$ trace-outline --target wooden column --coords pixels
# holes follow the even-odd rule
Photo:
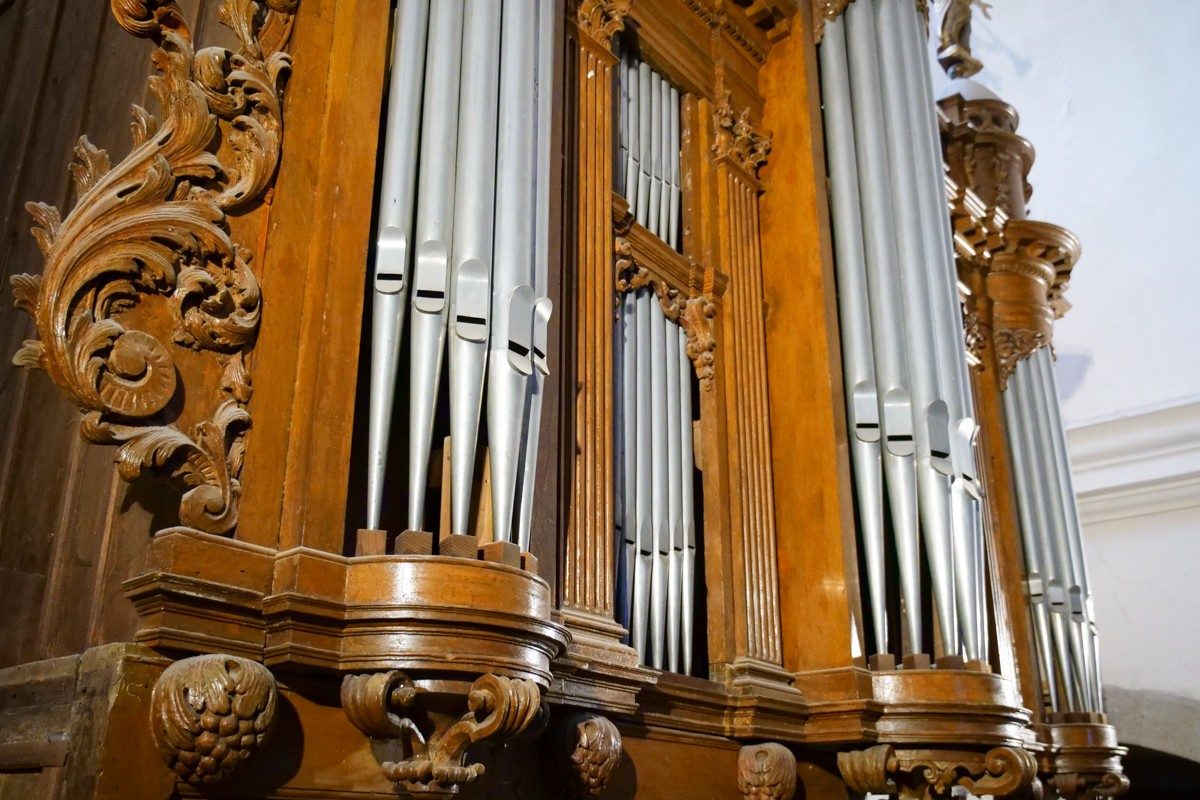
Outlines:
[[[758,202],[761,186],[756,175],[770,149],[769,138],[750,124],[748,111],[736,113],[727,96],[714,107],[714,174],[719,231],[718,260],[730,283],[721,319],[723,335],[730,478],[729,511],[731,531],[733,607],[735,619],[733,647],[724,653],[734,682],[759,674],[770,676],[781,663],[778,570],[775,548],[775,519],[767,389],[767,375]]]

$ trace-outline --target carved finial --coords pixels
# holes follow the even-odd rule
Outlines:
[[[714,111],[714,123],[717,136],[712,148],[717,158],[729,158],[753,176],[757,175],[758,169],[766,162],[771,146],[770,134],[753,126],[749,120],[749,109],[744,109],[740,114],[736,114],[732,105],[729,92],[725,92],[722,101],[718,103]]]
[[[179,780],[193,784],[211,784],[223,781],[255,753],[274,724],[277,702],[276,683],[270,671],[260,664],[243,658],[224,655],[203,655],[180,660],[167,667],[154,685],[151,695],[151,724],[155,744]]]
[[[972,7],[977,5],[985,19],[990,19],[990,4],[982,0],[942,0],[944,10],[940,28],[938,58],[943,68],[951,78],[966,78],[978,73],[982,68],[982,63],[971,54],[970,45]]]
[[[741,747],[738,758],[738,788],[745,800],[791,800],[795,793],[797,778],[795,757],[788,748],[778,743],[769,742]]]
[[[576,10],[576,18],[579,28],[605,47],[609,46],[613,36],[623,30],[625,18],[628,13],[631,0],[580,0]]]
[[[607,718],[594,713],[581,711],[569,714],[555,726],[560,735],[556,737],[560,744],[558,759],[559,769],[564,776],[571,796],[580,798],[595,797],[602,793],[623,755],[623,746],[620,734],[615,725]]]
[[[416,712],[426,696],[433,697],[435,693],[421,690],[400,671],[344,677],[341,691],[342,706],[351,723],[373,739],[399,740],[407,757],[402,760],[381,762],[383,775],[405,792],[427,797],[456,795],[461,787],[478,779],[486,771],[482,763],[465,764],[468,747],[477,743],[506,743],[545,724],[546,714],[539,686],[532,681],[487,674],[476,680],[467,694],[467,712],[453,724],[430,722],[430,715]],[[425,727],[416,723],[419,716]]]

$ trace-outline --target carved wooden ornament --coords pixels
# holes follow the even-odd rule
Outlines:
[[[955,787],[962,787],[975,796],[1014,797],[1041,788],[1036,779],[1037,761],[1031,754],[1019,748],[998,747],[983,753],[949,750],[897,750],[891,745],[885,744],[859,751],[838,753],[838,766],[848,786],[856,792],[897,795],[904,800],[949,800]]]
[[[282,51],[298,0],[270,0],[264,15],[254,0],[224,0],[219,17],[238,37],[237,51],[212,46],[196,52],[175,0],[112,0],[112,13],[127,32],[157,41],[149,87],[161,105],[161,116],[133,106],[133,150],[116,165],[84,136],[79,140],[70,172],[79,201],[66,216],[43,202],[27,204],[45,262],[43,274],[12,277],[16,305],[34,318],[38,339],[26,341],[13,359],[17,365],[42,369],[82,412],[81,434],[90,442],[121,445],[116,457],[121,477],[131,482],[146,470],[173,475],[185,486],[179,513],[182,524],[210,533],[224,533],[236,526],[242,461],[242,437],[251,420],[245,408],[251,393],[246,361],[260,322],[261,296],[247,249],[230,239],[226,218],[261,199],[274,179],[280,156],[282,84],[291,58]],[[171,350],[181,346],[207,352],[223,366],[222,395],[208,416],[186,431],[166,419],[180,388]],[[151,295],[165,296],[174,321],[173,343],[124,324],[125,314]],[[224,164],[215,153],[217,140],[225,139],[233,158]]]
[[[212,784],[226,779],[259,749],[274,723],[278,700],[275,680],[270,671],[259,663],[238,657],[217,654],[192,657],[172,663],[160,676],[151,693],[151,724],[155,744],[179,780],[193,784]]]
[[[539,687],[532,681],[487,674],[475,681],[467,696],[467,711],[460,719],[445,727],[438,725],[431,730],[421,728],[415,720],[423,696],[429,693],[418,687],[403,673],[393,670],[388,672],[345,676],[341,690],[342,703],[348,720],[371,738],[398,741],[405,755],[401,761],[385,761],[381,765],[384,776],[406,794],[420,796],[456,795],[461,786],[472,783],[485,773],[482,763],[464,764],[467,748],[476,743],[504,744],[544,724],[546,715]],[[413,716],[400,716],[407,711]]]
[[[780,743],[768,742],[763,744],[749,745],[741,748],[738,758],[738,788],[745,800],[791,800],[795,793],[797,783],[796,760],[792,752]]]
[[[558,738],[564,751],[560,760],[568,787],[573,796],[583,798],[600,796],[623,755],[622,738],[615,725],[608,718],[589,712],[576,712],[566,717],[558,727],[563,735]]]

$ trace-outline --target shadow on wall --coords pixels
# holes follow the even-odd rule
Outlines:
[[[1196,796],[1196,787],[1200,785],[1200,763],[1159,751],[1130,744],[1128,754],[1123,760],[1125,771],[1131,782],[1131,788],[1122,800],[1193,800]]]
[[[1200,786],[1200,700],[1162,692],[1105,687],[1109,720],[1116,726],[1123,744],[1129,746],[1129,754],[1124,760],[1125,770],[1132,784],[1127,800],[1143,798],[1159,800],[1191,799],[1197,796],[1196,786]]]

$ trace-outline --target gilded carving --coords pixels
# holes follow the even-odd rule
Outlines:
[[[401,747],[404,756],[399,760],[381,762],[382,773],[404,793],[417,796],[455,795],[461,786],[475,782],[486,771],[482,763],[465,764],[468,747],[477,743],[505,743],[545,723],[546,713],[539,686],[531,681],[487,674],[476,680],[467,694],[467,712],[458,720],[446,725],[427,722],[432,717],[421,712],[421,700],[428,692],[418,687],[403,673],[395,670],[381,673],[345,676],[341,690],[342,705],[350,722],[371,738],[396,741]],[[417,719],[426,720],[423,726]]]
[[[812,16],[814,28],[814,39],[817,43],[822,42],[825,24],[836,20],[846,9],[852,0],[810,0],[812,8]]]
[[[1003,328],[995,331],[993,335],[1001,389],[1005,388],[1019,361],[1030,356],[1039,348],[1049,343],[1049,337],[1042,331],[1012,328]]]
[[[981,0],[943,0],[944,8],[939,34],[938,59],[943,68],[951,78],[966,78],[978,73],[982,68],[982,63],[971,54],[970,42],[972,7],[977,5],[985,19],[990,19],[990,4]]]
[[[87,441],[120,445],[116,458],[121,476],[130,481],[147,470],[171,474],[185,486],[179,517],[184,525],[210,533],[226,533],[237,524],[243,433],[251,421],[244,407],[251,394],[245,359],[258,327],[262,301],[248,251],[230,238],[226,217],[260,200],[274,178],[280,153],[282,82],[291,65],[288,54],[262,46],[263,30],[287,31],[296,2],[273,0],[264,14],[253,0],[224,0],[219,19],[236,34],[238,50],[210,47],[196,52],[175,0],[112,0],[112,12],[123,29],[158,41],[150,87],[162,107],[161,118],[136,105],[133,110],[133,150],[113,167],[106,152],[81,137],[70,172],[79,200],[66,216],[43,202],[27,204],[45,262],[42,274],[12,277],[16,306],[33,316],[39,338],[25,342],[13,359],[17,365],[42,369],[83,413],[81,432]],[[150,295],[164,295],[175,318],[174,343],[209,352],[223,366],[225,394],[209,417],[186,432],[163,417],[180,390],[170,343],[124,324],[125,314]],[[222,138],[234,156],[224,164],[214,152]],[[275,34],[281,47],[287,36]]]
[[[173,663],[162,673],[151,692],[151,725],[155,744],[179,780],[193,784],[213,784],[228,778],[259,749],[273,727],[278,701],[275,681],[269,670],[259,663],[242,658],[219,654],[190,657]]]
[[[628,13],[631,0],[580,0],[576,10],[576,21],[580,30],[586,33],[596,42],[608,47],[613,36],[623,30],[625,18]]]
[[[1019,748],[997,747],[982,754],[966,751],[916,750],[897,750],[890,745],[880,745],[866,750],[838,754],[839,769],[850,788],[857,792],[896,795],[905,800],[949,800],[957,786],[976,796],[1009,797],[1032,791],[1036,794],[1041,785],[1036,782],[1037,761],[1031,754]]]
[[[749,109],[742,110],[740,114],[736,113],[730,101],[730,92],[725,92],[723,99],[716,107],[714,112],[715,140],[711,148],[718,159],[729,159],[737,164],[751,176],[757,176],[758,169],[766,162],[771,146],[771,138],[769,134],[753,126],[749,120]]]
[[[577,712],[568,716],[561,724],[561,737],[556,737],[564,750],[561,760],[571,795],[581,798],[600,796],[623,755],[622,739],[615,725],[608,718],[589,712]]]
[[[774,742],[743,746],[738,755],[738,788],[745,800],[790,800],[795,795],[797,780],[795,757],[787,747]]]

